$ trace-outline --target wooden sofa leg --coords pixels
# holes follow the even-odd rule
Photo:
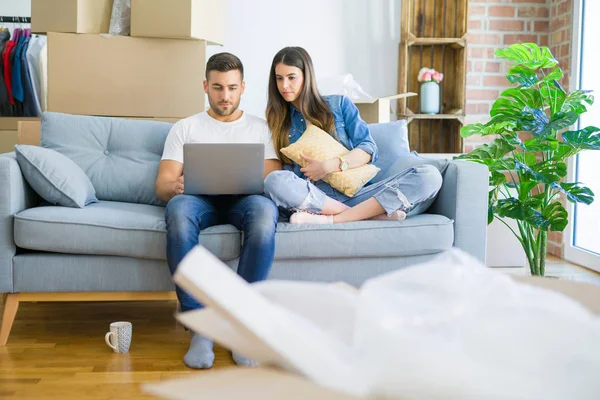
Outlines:
[[[7,343],[18,308],[19,304],[19,294],[17,293],[15,294],[6,294],[4,302],[4,310],[0,332],[0,346],[5,346]]]

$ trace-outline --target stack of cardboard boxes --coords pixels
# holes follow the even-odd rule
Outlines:
[[[207,44],[223,44],[225,0],[131,0],[131,36],[108,35],[113,4],[113,0],[32,0],[32,32],[48,36],[47,91],[47,111],[75,114],[150,119],[173,122],[205,110],[204,80]],[[18,142],[24,144],[39,144],[39,130],[30,129],[18,138]]]
[[[224,35],[224,2],[211,0],[131,0],[131,36],[108,36],[113,0],[32,0],[32,32],[48,34],[48,111],[76,114],[177,120],[205,110],[203,85],[207,43],[222,44]]]

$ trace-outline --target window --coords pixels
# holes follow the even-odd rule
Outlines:
[[[569,181],[582,182],[595,193],[595,201],[590,205],[580,204],[570,205],[570,225],[564,237],[565,243],[565,258],[569,261],[600,271],[600,173],[600,151],[586,151],[579,154],[570,161]],[[600,25],[595,21],[593,16],[600,15],[600,0],[580,0],[575,2],[574,14],[573,59],[572,89],[580,88],[586,90],[593,90],[596,96],[595,103],[589,111],[581,116],[579,123],[580,127],[591,126],[600,127],[600,67],[600,60],[597,56],[597,47],[594,43],[600,35]]]

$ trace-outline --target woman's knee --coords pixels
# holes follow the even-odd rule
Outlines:
[[[431,165],[426,164],[415,167],[415,172],[418,177],[419,182],[419,186],[423,192],[423,197],[428,197],[435,196],[441,188],[443,180],[440,171],[435,167]]]
[[[293,172],[285,170],[279,170],[271,172],[265,179],[264,184],[264,190],[266,195],[276,194],[285,189],[285,186],[292,180],[295,175]]]
[[[273,171],[265,178],[264,187],[264,193],[269,198],[278,206],[289,208],[294,206],[293,203],[297,202],[296,195],[299,190],[298,183],[301,183],[302,187],[300,190],[306,192],[305,183],[292,172],[290,171],[282,170],[280,171]],[[307,197],[305,193],[303,197]]]

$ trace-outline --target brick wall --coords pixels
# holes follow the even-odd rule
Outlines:
[[[547,0],[470,0],[469,5],[467,64],[467,98],[466,105],[467,123],[485,121],[489,119],[489,112],[493,103],[498,97],[502,90],[510,86],[505,76],[507,69],[506,63],[495,58],[494,51],[518,42],[534,42],[543,46],[549,46],[550,7]],[[487,141],[493,140],[493,138],[482,139],[476,136],[465,141],[465,151],[467,152]]]
[[[504,89],[510,86],[505,77],[507,65],[494,57],[494,50],[519,42],[533,42],[543,46],[549,46],[551,51],[558,61],[565,74],[562,83],[565,88],[569,86],[572,30],[572,0],[469,0],[467,64],[467,98],[466,105],[467,123],[471,123],[489,120],[489,112],[494,101]],[[554,232],[549,235],[548,253],[562,257],[563,251],[562,234]],[[491,141],[493,137],[484,138],[473,137],[465,140],[463,151],[467,152],[484,143]]]

